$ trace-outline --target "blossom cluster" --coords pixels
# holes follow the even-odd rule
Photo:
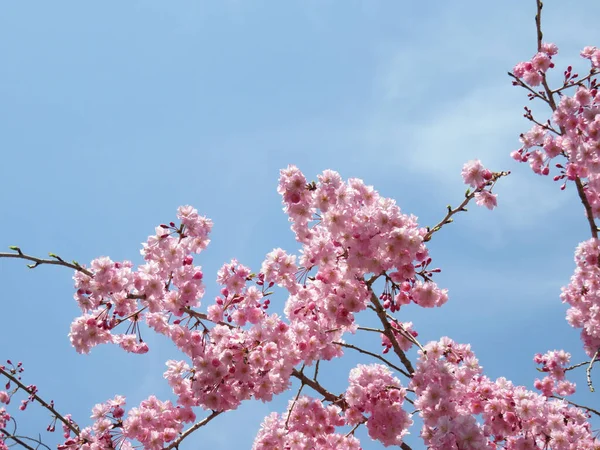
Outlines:
[[[554,395],[565,397],[574,394],[576,388],[575,384],[565,379],[565,373],[571,357],[571,355],[563,350],[548,351],[545,355],[537,353],[534,358],[534,363],[542,365],[541,371],[548,374],[542,380],[536,379],[534,384],[535,388],[541,391],[547,397]]]
[[[431,450],[454,449],[494,449],[517,450],[543,448],[550,448],[558,450],[600,450],[600,441],[595,439],[588,420],[589,415],[561,400],[554,400],[515,385],[503,378],[493,381],[481,374],[482,370],[469,346],[455,343],[448,338],[443,338],[438,342],[433,342],[425,346],[426,353],[421,352],[417,368],[410,385],[417,396],[415,404],[420,410],[424,423],[422,436]]]
[[[398,283],[409,282],[407,291],[417,290],[413,298],[419,298],[419,292],[425,290],[434,298],[446,299],[445,292],[430,280],[418,285],[416,266],[428,259],[428,251],[424,244],[427,229],[419,227],[415,216],[402,214],[394,200],[382,197],[370,186],[365,185],[362,180],[350,179],[345,184],[338,173],[327,169],[318,178],[318,182],[309,183],[297,167],[290,166],[281,172],[278,190],[283,196],[284,209],[289,216],[297,240],[303,244],[302,253],[298,263],[300,271],[307,274],[316,269],[313,286],[317,292],[324,290],[322,298],[337,292],[336,286],[348,287],[348,291],[342,292],[347,300],[339,307],[330,304],[325,306],[344,315],[364,309],[370,297],[361,282],[365,275],[386,273]],[[286,277],[270,281],[289,287],[289,272],[282,271]],[[435,306],[440,306],[444,301],[434,301]],[[275,274],[281,272],[281,267]]]
[[[163,402],[152,396],[142,402],[139,407],[132,408],[125,419],[124,415],[125,397],[117,396],[109,401],[94,406],[91,417],[94,421],[93,425],[82,429],[78,436],[70,437],[67,430],[66,434],[67,440],[59,446],[59,450],[107,450],[114,449],[116,444],[122,450],[134,450],[136,441],[142,444],[144,449],[151,450],[161,450],[166,445],[179,437],[184,425],[194,421],[196,417],[191,408],[175,406],[169,401]]]
[[[87,354],[94,345],[111,342],[134,354],[149,351],[141,336],[140,323],[171,340],[188,359],[167,361],[166,379],[176,399],[172,402],[150,397],[125,413],[125,399],[119,396],[93,408],[93,425],[72,436],[67,426],[61,450],[121,448],[127,450],[140,444],[146,449],[157,450],[173,444],[182,436],[184,425],[196,421],[195,407],[216,413],[235,409],[249,398],[270,402],[274,396],[289,389],[296,366],[339,357],[343,354],[344,334],[357,332],[356,314],[371,306],[374,310],[395,313],[410,302],[425,308],[442,306],[448,299],[447,291],[438,287],[430,277],[440,269],[428,269],[431,262],[425,243],[431,232],[418,226],[415,216],[404,215],[396,205],[356,178],[345,183],[334,171],[325,171],[316,183],[309,183],[294,165],[281,171],[279,190],[297,238],[302,246],[299,257],[278,248],[267,254],[257,275],[235,259],[223,265],[217,275],[220,292],[202,313],[198,309],[205,290],[201,268],[195,264],[193,255],[206,248],[211,222],[189,206],[178,209],[179,224],[160,225],[143,246],[144,264],[136,269],[130,261],[115,262],[103,256],[75,274],[76,298],[84,314],[73,322],[70,338],[77,351]],[[535,356],[548,376],[535,384],[543,396],[500,379],[494,382],[485,377],[470,347],[446,339],[426,345],[408,387],[415,395],[414,403],[424,423],[421,435],[430,449],[493,449],[520,450],[551,443],[553,449],[600,449],[591,435],[585,413],[562,402],[548,399],[552,395],[570,395],[575,387],[563,378],[569,355],[559,351]],[[267,416],[254,444],[254,449],[361,448],[353,434],[341,433],[336,428],[365,425],[371,438],[387,446],[401,446],[414,420],[403,407],[408,392],[385,365],[360,365],[351,371],[348,389],[331,404],[301,396],[290,403],[287,414]],[[491,208],[497,204],[491,190],[497,178],[478,161],[470,161],[463,169],[463,180],[476,191],[465,196]],[[412,323],[393,320],[388,321],[390,333],[382,336],[383,352],[408,350],[417,342]],[[582,275],[576,282],[589,288],[598,268],[598,247],[581,249]],[[288,292],[282,316],[269,311],[276,285]],[[572,300],[573,317],[582,317],[581,307],[589,298]],[[581,321],[594,326],[597,319],[592,304]],[[378,297],[372,283],[381,276],[386,286]],[[124,334],[112,333],[123,322],[130,326]],[[589,295],[578,284],[571,295]]]
[[[558,53],[558,49],[556,45],[552,43],[543,43],[539,51],[528,61],[519,63],[514,67],[513,72],[516,77],[521,78],[530,86],[538,86],[542,83],[544,74],[550,69],[554,67],[554,63],[552,61],[552,57]]]
[[[401,385],[399,380],[393,376],[390,370],[385,366],[377,364],[370,365],[359,365],[350,372],[349,381],[349,386],[345,393],[344,397],[349,407],[345,412],[346,421],[350,426],[365,422],[364,414],[368,415],[366,425],[370,437],[386,446],[400,446],[409,429],[413,422],[408,413],[402,408],[406,395],[406,390]]]
[[[519,162],[528,162],[535,173],[547,176],[550,172],[550,161],[562,155],[567,161],[556,164],[561,173],[553,178],[557,181],[561,180],[574,181],[578,179],[587,179],[583,189],[592,208],[593,217],[600,217],[600,96],[597,87],[595,76],[600,68],[598,61],[599,50],[595,47],[586,47],[581,53],[582,57],[590,61],[591,65],[590,73],[582,79],[569,68],[565,72],[564,82],[561,90],[560,101],[555,102],[554,97],[556,91],[536,94],[550,104],[552,111],[551,119],[547,121],[535,121],[529,109],[526,116],[535,123],[529,131],[521,135],[522,147],[510,155]],[[551,59],[558,51],[555,44],[543,44],[542,49],[530,61],[518,64],[514,69],[514,75],[528,86],[538,86],[545,78],[545,72],[553,66]],[[566,95],[566,90],[571,88],[575,92],[571,95]],[[563,183],[562,190],[567,185]]]
[[[143,310],[151,312],[166,311],[176,316],[182,316],[186,308],[198,306],[204,292],[202,268],[193,265],[193,254],[202,251],[208,244],[208,234],[212,226],[211,221],[198,215],[197,211],[188,205],[178,208],[178,217],[182,224],[177,228],[173,222],[157,227],[155,235],[149,237],[143,248],[142,253],[146,262],[134,271],[130,261],[114,262],[108,257],[97,258],[90,264],[91,277],[85,271],[77,271],[74,276],[76,291],[75,298],[84,314],[73,322],[69,336],[72,344],[79,353],[88,353],[93,346],[103,343],[117,343],[128,352],[145,353],[149,349],[139,335],[138,322],[144,317]],[[128,333],[112,335],[112,330],[123,322],[129,323]]]
[[[600,218],[600,94],[595,76],[600,72],[600,49],[586,46],[581,53],[582,57],[590,62],[591,67],[588,75],[582,78],[569,66],[564,73],[563,87],[553,91],[548,88],[546,81],[546,71],[553,67],[552,58],[558,51],[555,44],[543,44],[541,50],[530,61],[518,64],[514,69],[515,83],[524,86],[537,86],[544,82],[544,91],[530,94],[530,98],[540,98],[550,105],[553,114],[549,120],[535,120],[530,110],[526,107],[526,117],[535,124],[529,131],[521,135],[522,147],[510,155],[517,161],[528,162],[535,173],[547,176],[550,172],[550,162],[559,156],[564,159],[555,165],[561,171],[553,180],[565,180],[560,189],[565,189],[568,180],[576,183],[577,190],[584,204],[593,235],[596,236],[596,226],[593,222],[593,218]],[[571,306],[567,313],[567,320],[572,326],[583,329],[581,334],[586,352],[592,357],[600,348],[600,303],[596,294],[598,271],[598,243],[593,239],[580,244],[575,254],[577,267],[569,285],[563,289],[562,299]],[[547,379],[544,391],[549,393],[551,382]],[[565,394],[572,389],[563,383],[563,390]]]
[[[571,326],[582,329],[581,336],[586,353],[591,357],[600,349],[600,269],[599,265],[600,243],[597,239],[591,239],[580,244],[575,251],[575,257],[576,269],[568,285],[563,287],[561,296],[562,300],[570,305],[567,314],[567,320]]]
[[[479,160],[473,160],[468,162],[463,166],[462,173],[463,181],[468,185],[477,190],[474,196],[478,206],[484,206],[491,210],[497,206],[497,194],[493,194],[491,191],[493,174],[490,170],[485,168]],[[490,185],[490,189],[484,189],[489,185]]]
[[[413,322],[403,322],[391,321],[391,328],[395,339],[399,347],[406,352],[414,345],[414,338],[418,337],[418,332],[413,329]],[[389,352],[393,345],[389,338],[383,333],[381,335],[383,350],[384,354]]]
[[[340,406],[334,405],[324,406],[321,401],[304,396],[290,402],[287,414],[282,416],[273,413],[265,419],[255,440],[253,450],[278,448],[285,449],[299,449],[313,448],[354,450],[361,448],[357,439],[350,433],[345,434],[336,433],[336,427],[355,426],[365,423],[371,438],[380,442],[385,446],[401,446],[412,422],[410,415],[402,408],[407,392],[386,366],[374,365],[359,365],[350,372],[348,389],[339,399]]]
[[[272,413],[268,416],[264,420],[254,442],[252,450],[267,450],[278,449],[301,450],[315,448],[326,450],[361,450],[360,442],[352,435],[339,434],[335,432],[336,428],[345,425],[344,418],[340,415],[341,409],[334,405],[324,406],[322,401],[303,396],[294,401],[290,401],[287,414],[281,416],[276,413]]]
[[[180,333],[181,337],[177,342],[192,359],[193,364],[189,365],[182,361],[168,361],[165,377],[178,397],[178,403],[184,405],[197,406],[216,411],[224,411],[237,408],[242,401],[252,398],[268,401],[275,395],[288,389],[290,385],[290,377],[294,367],[300,360],[300,353],[297,343],[290,339],[290,328],[276,314],[264,318],[260,323],[246,330],[231,326],[217,325],[200,341],[189,340],[186,336],[190,334],[188,329],[179,325],[166,325],[166,333]]]

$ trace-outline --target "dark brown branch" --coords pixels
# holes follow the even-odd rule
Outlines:
[[[384,333],[385,335],[391,343],[395,353],[398,356],[410,375],[414,374],[414,369],[411,362],[406,356],[404,352],[400,347],[398,342],[394,334],[394,331],[391,325],[387,319],[386,312],[370,285],[368,285],[369,290],[371,293],[371,303],[374,305],[375,311],[381,322],[384,327]]]
[[[6,377],[14,383],[20,388],[26,392],[36,401],[42,406],[52,413],[55,417],[68,427],[75,435],[79,436],[80,432],[78,427],[72,422],[68,420],[64,417],[49,404],[46,402],[20,381],[15,377],[0,367],[0,373]]]
[[[10,439],[12,440],[16,443],[29,450],[36,450],[35,448],[30,446],[21,440],[21,438],[10,433],[4,429],[0,427],[0,433],[4,434],[7,437],[4,439]]]
[[[293,369],[292,376],[299,379],[303,384],[307,385],[317,392],[322,395],[324,399],[333,403],[339,406],[344,410],[347,408],[347,405],[343,397],[344,396],[337,396],[328,391],[316,381],[309,378],[301,372],[296,369]]]
[[[594,219],[593,212],[592,208],[589,202],[585,193],[585,189],[581,180],[578,176],[575,180],[577,191],[581,201],[584,207],[592,236],[597,239],[598,237],[598,229]]]
[[[92,272],[84,268],[78,263],[74,261],[70,263],[64,260],[58,256],[51,253],[49,254],[53,259],[43,259],[24,254],[19,247],[13,246],[9,248],[17,253],[0,253],[0,258],[16,258],[31,261],[35,264],[28,264],[27,266],[32,269],[40,265],[57,265],[67,267],[85,274],[91,277],[93,276]]]
[[[536,0],[537,10],[535,18],[536,27],[537,35],[537,51],[540,52],[542,48],[543,36],[542,30],[541,27],[541,14],[543,6],[543,2],[540,0]]]

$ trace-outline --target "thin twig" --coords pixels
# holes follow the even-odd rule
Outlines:
[[[306,384],[302,381],[299,389],[289,410],[288,409],[288,413],[285,424],[285,429],[287,430],[288,428],[288,424],[292,414],[294,408],[305,385]],[[305,365],[304,364],[300,370],[302,374],[305,367]],[[315,380],[316,382],[316,378],[315,376]]]
[[[586,370],[587,383],[590,390],[590,392],[594,392],[595,390],[592,384],[591,375],[591,371],[593,367],[593,365],[600,352],[600,347],[595,353],[590,362]]]
[[[486,187],[496,182],[501,177],[509,175],[511,173],[503,171],[504,172],[497,172],[493,173],[492,178],[483,186],[474,190],[473,192],[467,191],[465,198],[459,206],[453,209],[450,205],[447,208],[448,210],[444,218],[436,225],[432,228],[430,228],[423,238],[423,242],[428,242],[431,238],[433,234],[440,230],[443,226],[452,222],[453,221],[452,217],[459,212],[465,212],[467,204],[474,198],[476,194],[482,191]]]
[[[216,324],[225,326],[232,329],[237,327],[229,323],[221,321],[219,322],[215,322],[209,319],[207,315],[207,314],[195,311],[189,307],[185,307],[183,311],[192,317],[203,320],[208,320],[208,321]]]
[[[35,393],[31,390],[15,377],[6,371],[0,366],[0,374],[5,376],[14,383],[20,388],[29,394],[35,400],[41,405],[49,411],[59,420],[65,424],[75,435],[79,436],[79,429],[76,425],[65,418],[58,412],[51,405],[46,402]]]
[[[550,397],[553,398],[561,400],[566,402],[571,405],[579,408],[584,409],[599,416],[600,416],[600,411],[598,411],[592,408],[582,405],[576,403],[566,399],[566,398],[555,396]]]
[[[181,442],[192,433],[198,429],[206,425],[215,418],[225,411],[212,411],[212,413],[204,419],[202,421],[198,422],[182,433],[182,435],[174,441],[168,446],[163,449],[165,450],[178,449]]]
[[[69,263],[56,255],[50,254],[53,259],[44,259],[24,254],[19,247],[13,246],[9,248],[17,253],[0,253],[0,258],[16,258],[31,261],[35,264],[29,264],[28,267],[33,269],[40,265],[57,265],[67,267],[85,274],[93,278],[93,273],[83,267],[75,261]]]
[[[563,370],[568,371],[569,371],[580,367],[586,365],[600,361],[600,360],[596,358],[589,361],[584,361],[568,367]],[[543,372],[543,370],[542,369],[538,369],[538,370]]]
[[[566,84],[559,88],[552,90],[552,93],[558,93],[562,91],[576,86],[580,86],[585,87],[583,83],[583,82],[588,80],[592,78],[594,76],[598,74],[598,70],[597,72],[594,68],[592,68],[589,74],[582,78],[576,81],[569,84]]]
[[[380,355],[363,349],[359,347],[350,344],[339,342],[334,341],[333,344],[339,345],[343,347],[349,348],[357,351],[361,353],[369,355],[376,358],[380,360],[390,367],[406,376],[406,377],[410,378],[410,375],[406,371],[399,367],[395,365]]]
[[[510,77],[515,79],[515,82],[513,84],[523,88],[530,92],[532,97],[530,97],[531,99],[536,98],[538,98],[547,103],[549,103],[548,99],[544,96],[537,92],[525,83],[518,77],[511,72],[507,72]]]
[[[345,436],[348,437],[351,435],[354,435],[355,431],[364,423],[365,423],[366,419],[362,421],[361,421],[354,426]]]
[[[357,329],[358,330],[373,332],[381,334],[383,333],[383,330],[379,329],[378,329],[367,327],[358,326]]]

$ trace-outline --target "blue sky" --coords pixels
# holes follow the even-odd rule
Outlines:
[[[279,169],[296,163],[311,180],[325,168],[337,170],[345,178],[360,177],[387,196],[395,198],[404,212],[416,214],[423,226],[437,223],[449,203],[456,205],[465,191],[459,174],[463,163],[477,157],[493,170],[513,170],[513,175],[498,186],[499,208],[494,213],[474,207],[433,239],[429,246],[435,265],[444,269],[436,281],[450,292],[450,302],[439,310],[405,309],[400,317],[414,322],[423,343],[447,335],[460,342],[470,342],[490,378],[504,376],[530,387],[537,376],[532,359],[534,353],[565,347],[578,362],[584,359],[577,332],[567,325],[558,293],[573,272],[573,252],[577,243],[589,237],[582,210],[572,188],[563,193],[549,178],[540,178],[508,158],[528,124],[521,116],[526,94],[512,86],[505,72],[535,52],[534,0],[438,2],[419,7],[413,2],[307,0],[303,1],[106,1],[6,2],[0,20],[0,147],[2,151],[0,186],[0,248],[18,244],[27,253],[43,256],[49,251],[83,263],[103,254],[140,263],[139,246],[159,223],[173,220],[177,206],[190,203],[215,222],[211,245],[200,259],[207,283],[207,303],[216,292],[216,270],[233,257],[257,270],[265,254],[275,247],[297,248],[276,192]],[[170,390],[162,378],[164,361],[177,355],[166,341],[145,333],[152,350],[145,356],[127,355],[115,347],[97,347],[89,356],[76,355],[67,338],[70,323],[77,314],[69,269],[45,266],[32,271],[16,260],[0,260],[1,297],[0,358],[24,361],[24,381],[37,384],[41,394],[85,424],[92,406],[117,394],[127,395],[130,408],[153,392],[167,399]],[[560,46],[557,66],[579,65],[578,51],[584,46],[600,44],[597,22],[600,6],[592,0],[573,2],[568,10],[557,0],[547,0],[544,15],[546,37]],[[183,448],[249,449],[264,414],[284,410],[291,393],[268,405],[253,402],[220,418],[188,440]],[[345,390],[348,370],[360,360],[353,357],[329,365],[328,386],[337,391]],[[17,414],[21,432],[43,431],[47,424],[45,413],[33,410]],[[586,393],[584,377],[579,374],[577,399],[592,405],[598,399]],[[407,442],[419,450],[417,426]],[[364,449],[381,449],[362,434]]]

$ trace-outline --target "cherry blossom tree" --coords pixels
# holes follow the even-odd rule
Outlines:
[[[370,438],[388,446],[411,449],[404,439],[408,433],[419,433],[426,447],[434,450],[503,449],[600,450],[600,443],[590,421],[600,410],[570,401],[577,387],[568,378],[569,371],[585,370],[589,391],[594,391],[592,370],[600,352],[600,244],[596,219],[600,218],[600,96],[596,77],[600,69],[600,48],[584,47],[580,56],[589,62],[589,72],[581,76],[568,67],[560,84],[553,88],[548,78],[558,47],[542,40],[542,1],[536,0],[537,50],[529,61],[518,63],[510,74],[514,85],[524,89],[530,99],[546,105],[548,114],[541,119],[526,106],[525,115],[533,127],[519,137],[523,146],[511,154],[515,160],[529,164],[534,173],[560,181],[560,189],[576,188],[592,236],[575,249],[576,271],[560,296],[570,307],[565,317],[571,326],[579,330],[588,361],[573,363],[567,350],[551,350],[533,357],[544,377],[535,381],[535,392],[501,378],[493,380],[486,376],[469,344],[442,337],[433,342],[421,343],[411,322],[399,320],[399,312],[409,303],[424,308],[444,307],[449,293],[434,280],[440,269],[434,266],[427,245],[472,202],[492,210],[498,205],[494,188],[509,172],[488,170],[480,161],[466,162],[461,175],[468,188],[465,194],[434,226],[422,226],[394,202],[355,177],[345,181],[337,172],[326,170],[311,182],[295,165],[280,171],[278,190],[300,250],[296,255],[277,248],[268,253],[261,266],[251,269],[235,259],[223,265],[216,275],[221,292],[213,302],[205,298],[205,274],[201,268],[202,252],[209,244],[212,222],[190,206],[179,206],[176,219],[159,225],[142,246],[143,265],[100,257],[85,265],[50,253],[49,259],[34,257],[15,245],[0,257],[26,260],[31,269],[44,265],[58,265],[74,271],[75,299],[82,312],[72,323],[69,338],[75,351],[86,354],[99,344],[115,344],[126,352],[140,354],[152,351],[142,336],[153,331],[171,340],[181,353],[181,359],[167,361],[164,376],[173,393],[169,400],[151,396],[134,407],[120,394],[92,408],[91,421],[72,417],[49,401],[23,375],[23,365],[8,360],[0,368],[6,383],[0,394],[0,448],[44,446],[43,439],[19,435],[16,425],[32,402],[48,410],[52,418],[46,431],[62,430],[64,438],[59,450],[143,449],[180,449],[186,438],[250,399],[270,402],[275,395],[291,391],[287,410],[269,414],[264,420],[254,442],[253,449],[361,449],[355,430],[365,426]],[[336,392],[319,380],[319,363],[342,357],[352,351],[371,357],[373,363],[356,365],[347,376],[347,389]],[[349,334],[374,333],[381,337],[378,349],[346,343]],[[359,323],[366,314],[375,317],[379,324],[375,329]],[[282,314],[273,311],[272,299],[286,299]],[[418,351],[416,361],[408,357],[410,349]],[[294,379],[301,385],[296,392],[290,390]],[[423,424],[415,430],[415,419]]]

